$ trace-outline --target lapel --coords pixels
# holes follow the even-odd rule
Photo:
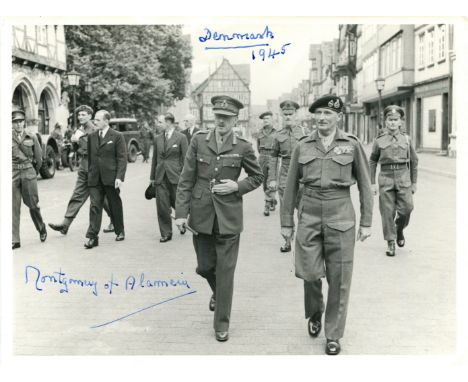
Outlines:
[[[345,135],[337,128],[336,127],[336,132],[334,138],[326,152],[328,153],[338,145],[338,140],[346,139]]]
[[[104,146],[108,142],[112,140],[113,135],[110,126],[106,134],[103,139],[101,139],[100,147]]]
[[[24,135],[26,134],[22,133],[20,138],[19,136],[18,138],[18,134],[15,132],[13,132],[12,135],[13,138],[16,143],[21,144],[24,139]]]
[[[324,147],[319,136],[318,135],[317,131],[314,131],[310,138],[307,140],[314,141],[315,141],[315,145],[318,150],[325,154],[327,152]]]
[[[232,150],[234,132],[231,131],[230,135],[227,138],[223,143],[222,147],[218,151],[219,154]]]
[[[215,135],[214,130],[210,130],[205,139],[205,140],[207,143],[208,148],[210,148],[216,155],[218,152]]]
[[[167,140],[166,144],[165,151],[166,152],[170,149],[176,140],[177,140],[176,132],[175,129],[172,133],[171,137]]]

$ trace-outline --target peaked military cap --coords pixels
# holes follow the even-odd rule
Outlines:
[[[261,119],[262,119],[267,116],[271,116],[273,115],[271,111],[267,111],[263,113],[258,117]]]
[[[82,111],[83,111],[89,114],[89,115],[93,115],[93,110],[90,106],[86,105],[80,105],[75,109],[75,113],[77,114]]]
[[[340,97],[339,97],[332,95],[327,95],[320,98],[313,102],[311,106],[309,108],[309,112],[311,113],[315,113],[316,109],[320,108],[324,108],[332,110],[338,113],[342,111],[343,106],[343,102]]]
[[[224,95],[218,95],[220,96],[215,96],[211,98],[211,102],[213,106],[213,113],[222,115],[231,116],[237,116],[240,109],[244,108],[244,105],[238,100],[228,96]]]
[[[12,122],[18,120],[25,120],[25,113],[24,111],[19,109],[16,109],[12,111]]]
[[[388,105],[384,110],[384,117],[386,118],[388,114],[399,114],[401,118],[403,118],[405,114],[404,109],[399,106],[395,105]]]
[[[286,100],[280,103],[280,109],[283,110],[295,110],[299,109],[300,105],[295,102],[290,100]]]

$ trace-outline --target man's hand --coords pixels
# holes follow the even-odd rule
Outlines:
[[[376,184],[372,184],[372,187],[373,193],[375,196],[378,195],[378,185]]]
[[[223,179],[220,184],[216,184],[216,185],[212,187],[212,192],[217,194],[224,195],[230,194],[234,192],[238,191],[238,186],[237,182],[234,181],[229,179]]]
[[[115,182],[115,188],[118,189],[119,189],[123,182],[119,179],[116,179]]]
[[[272,191],[276,191],[277,189],[277,182],[273,180],[272,182],[271,180],[268,186],[268,188]]]
[[[417,190],[417,185],[416,183],[412,183],[411,188],[412,194],[415,194]]]
[[[358,231],[357,240],[359,241],[363,241],[367,239],[367,238],[371,236],[371,227],[363,227],[361,226]]]
[[[285,238],[290,238],[293,234],[293,227],[281,227],[281,235]]]
[[[179,230],[179,231],[184,232],[186,228],[185,228],[187,224],[187,218],[177,218],[179,219],[175,219],[175,223]]]

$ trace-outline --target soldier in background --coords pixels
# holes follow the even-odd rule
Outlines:
[[[283,128],[275,134],[270,158],[269,169],[269,175],[268,184],[271,190],[278,190],[280,202],[280,212],[282,215],[282,208],[283,196],[286,185],[286,181],[292,152],[300,139],[306,136],[302,128],[296,124],[296,112],[299,106],[296,102],[287,100],[280,104],[282,115]],[[280,249],[281,252],[290,252],[292,236],[284,237],[285,242]],[[281,166],[278,174],[279,159],[281,159]]]
[[[272,121],[272,113],[268,111],[261,114],[259,117],[263,122],[263,126],[259,131],[257,135],[257,149],[259,153],[259,163],[262,169],[264,176],[263,187],[265,198],[264,215],[269,217],[270,211],[274,211],[277,203],[275,196],[276,191],[269,188],[268,185],[268,177],[270,157],[273,145],[273,140],[276,130],[273,126]]]
[[[385,108],[384,113],[386,132],[378,136],[374,142],[370,158],[370,171],[374,194],[377,195],[379,188],[379,206],[381,215],[384,238],[387,242],[387,256],[395,256],[395,242],[400,247],[405,246],[405,239],[403,231],[408,225],[413,207],[413,195],[416,191],[418,158],[415,150],[410,141],[409,137],[401,131],[405,111],[400,107],[393,104]],[[377,163],[380,163],[380,171],[378,181],[378,188],[375,182]]]
[[[20,248],[20,221],[21,199],[29,209],[31,217],[36,228],[39,233],[40,241],[43,242],[47,239],[47,230],[40,211],[37,184],[37,175],[36,170],[42,166],[42,151],[38,140],[35,135],[25,131],[25,113],[21,110],[14,110],[12,113],[12,215],[12,250]]]
[[[143,148],[142,152],[143,156],[143,163],[147,163],[150,156],[150,150],[154,139],[154,135],[152,129],[151,129],[147,120],[143,120],[142,125],[140,129],[140,138]]]
[[[304,280],[304,294],[305,316],[308,321],[308,329],[310,336],[317,337],[322,329],[321,318],[324,311],[321,279],[326,276],[328,287],[328,295],[325,316],[326,353],[330,355],[338,355],[341,349],[339,341],[344,333],[352,274],[355,240],[355,214],[350,195],[350,187],[357,183],[359,191],[360,205],[360,224],[358,232],[358,240],[364,241],[369,236],[372,219],[373,201],[367,159],[362,145],[355,136],[343,132],[337,127],[342,118],[343,103],[338,96],[324,96],[315,101],[308,110],[315,115],[318,130],[300,141],[293,151],[284,196],[284,204],[281,216],[282,236],[292,236],[294,225],[294,209],[298,208],[298,222],[295,246],[295,275]]]

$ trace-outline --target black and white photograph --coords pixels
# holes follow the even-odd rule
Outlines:
[[[7,151],[11,131],[12,155],[2,152],[2,167],[11,169],[11,199],[2,200],[3,241],[11,229],[11,248],[1,254],[7,257],[9,283],[2,282],[2,295],[11,295],[11,334],[0,333],[1,341],[10,340],[11,356],[313,356],[311,362],[357,356],[455,356],[460,335],[457,254],[457,159],[463,149],[457,137],[464,124],[457,118],[464,75],[458,48],[467,37],[458,18],[337,18],[308,17],[261,17],[160,18],[158,22],[140,22],[129,19],[55,19],[9,21],[2,58],[12,81],[2,92],[2,151]],[[9,193],[9,173],[2,172],[2,193]]]

